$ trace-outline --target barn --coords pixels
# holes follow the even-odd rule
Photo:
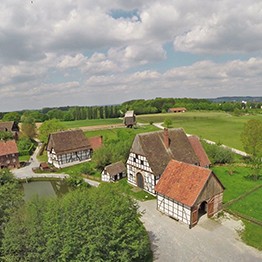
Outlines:
[[[134,111],[128,111],[125,113],[124,120],[124,125],[127,127],[133,127],[136,123],[136,117],[134,113]]]
[[[222,201],[224,188],[222,184],[213,172],[209,169],[181,162],[172,159],[167,166],[155,188],[157,196],[157,209],[161,212],[171,217],[188,225],[190,228],[196,225],[200,216],[206,213],[209,218],[222,209]]]
[[[102,176],[101,177],[102,181],[107,182],[114,182],[121,179],[122,178],[126,176],[126,168],[122,161],[118,161],[120,162],[113,163],[109,165],[106,166],[102,172]]]
[[[102,142],[102,137],[94,138],[90,139],[86,138],[82,130],[68,130],[70,131],[65,131],[53,133],[49,135],[47,146],[46,148],[48,157],[48,163],[53,165],[58,168],[64,167],[71,163],[75,163],[90,159],[94,148],[91,147],[93,146],[97,147],[95,149],[100,147]]]
[[[179,107],[175,108],[170,108],[168,109],[168,113],[183,113],[187,111],[186,108],[182,107]]]
[[[14,121],[8,121],[6,122],[0,122],[0,131],[9,132],[11,132],[12,133],[15,140],[19,139],[18,138],[19,131],[19,127],[17,123]]]

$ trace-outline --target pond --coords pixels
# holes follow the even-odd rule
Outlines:
[[[66,182],[62,180],[52,180],[48,181],[34,181],[26,183],[22,183],[22,184],[24,191],[24,199],[27,201],[31,199],[35,196],[44,197],[55,197],[60,196],[68,192],[70,190],[69,189]]]

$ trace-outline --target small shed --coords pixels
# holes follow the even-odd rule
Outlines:
[[[136,117],[133,110],[131,111],[127,111],[125,114],[124,119],[124,123],[126,127],[133,127],[136,123]]]
[[[206,213],[209,218],[222,209],[222,202],[224,187],[214,173],[209,169],[181,162],[172,159],[167,166],[155,188],[157,195],[157,208],[159,211],[188,225],[190,228],[197,224],[200,216]]]
[[[50,169],[50,168],[48,164],[49,163],[43,162],[41,162],[39,166],[40,170],[45,171],[51,170]]]
[[[101,176],[102,181],[107,182],[114,182],[121,179],[122,178],[126,176],[126,168],[124,164],[120,161],[119,162],[113,163],[105,167],[103,171],[102,172],[102,178]]]

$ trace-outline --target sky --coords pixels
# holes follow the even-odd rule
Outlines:
[[[26,109],[40,109],[44,107],[75,105],[83,106],[116,104],[133,99],[151,99],[157,97],[170,97],[213,98],[223,96],[262,96],[262,1],[244,0],[205,0],[199,1],[189,0],[49,0],[0,0],[0,111],[5,112]]]

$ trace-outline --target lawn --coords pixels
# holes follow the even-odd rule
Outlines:
[[[168,118],[172,120],[172,127],[176,128],[181,127],[188,133],[197,135],[202,138],[208,139],[216,142],[224,144],[231,147],[243,150],[243,148],[240,137],[244,125],[248,120],[253,119],[262,119],[262,115],[248,115],[236,117],[224,112],[197,111],[191,112],[171,114],[169,113],[162,114],[142,115],[136,117],[138,122],[146,123],[155,122],[153,123],[162,122]]]
[[[249,245],[254,247],[260,250],[262,250],[262,227],[253,223],[251,223],[245,220],[243,220],[243,221],[245,225],[245,229],[243,233],[242,231],[241,237],[245,243],[246,242]]]
[[[223,200],[224,204],[225,203],[238,197],[243,194],[244,194],[259,185],[262,184],[262,180],[256,181],[255,181],[245,178],[250,172],[251,169],[247,167],[243,167],[231,165],[227,165],[229,166],[218,166],[211,168],[218,177],[224,186],[225,188]],[[231,176],[229,173],[229,171],[233,173]],[[261,193],[261,197],[262,199],[262,195]]]
[[[242,199],[236,202],[229,206],[229,209],[233,211],[237,211],[238,212],[256,219],[262,221],[262,188],[261,188],[256,191]]]
[[[67,127],[65,128],[76,128],[88,126],[106,125],[120,124],[123,123],[123,120],[118,118],[114,118],[110,119],[91,119],[70,121],[65,121],[61,122]]]
[[[127,128],[121,128],[107,129],[91,131],[86,131],[85,134],[87,137],[102,136],[103,136],[104,141],[117,139],[119,136],[120,134],[122,137],[129,136],[134,136],[137,134],[142,133],[155,131],[159,129],[152,125],[146,125],[136,128],[131,128],[133,129]]]

